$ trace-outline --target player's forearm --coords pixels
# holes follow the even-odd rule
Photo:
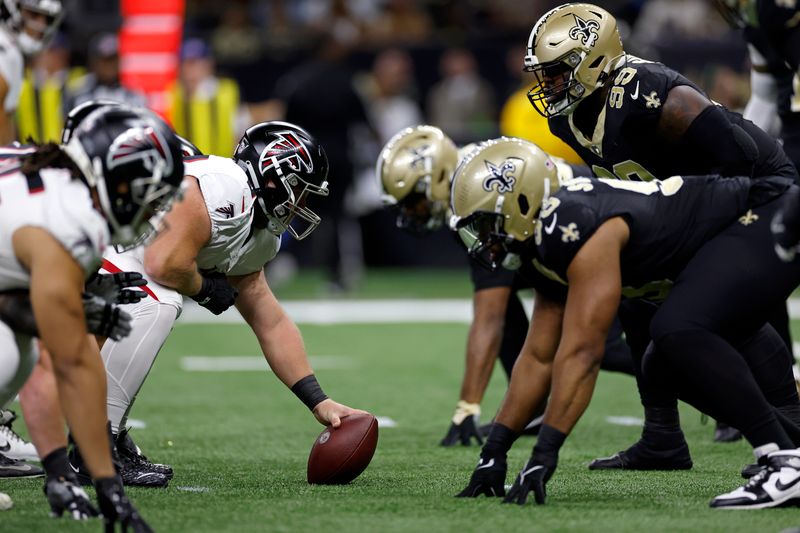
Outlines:
[[[189,296],[195,295],[201,290],[202,284],[202,277],[198,270],[197,265],[195,261],[165,261],[159,262],[146,260],[144,265],[146,274],[154,281],[166,287],[173,289],[182,294]]]
[[[510,384],[499,410],[494,420],[519,433],[531,419],[537,407],[546,400],[550,387],[551,368],[553,364],[544,362],[523,349],[523,352],[517,360],[512,373]]]
[[[502,339],[503,329],[503,319],[502,317],[489,320],[475,320],[472,324],[467,341],[466,364],[460,395],[460,399],[466,402],[476,404],[480,403],[490,380]]]
[[[589,404],[599,371],[603,353],[602,347],[591,346],[575,349],[558,350],[553,366],[552,388],[549,402],[544,417],[544,423],[566,434],[570,432]]]
[[[258,329],[254,327],[265,357],[270,367],[275,374],[287,387],[291,387],[301,379],[314,372],[309,362],[300,332],[292,321],[284,314],[277,322],[269,327]]]

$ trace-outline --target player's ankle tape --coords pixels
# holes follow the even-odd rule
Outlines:
[[[290,389],[311,411],[320,403],[329,398],[322,390],[314,374],[310,374],[296,382]]]

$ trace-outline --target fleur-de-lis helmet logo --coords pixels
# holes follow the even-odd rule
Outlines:
[[[573,14],[575,19],[576,25],[571,28],[569,32],[569,37],[576,40],[580,40],[583,45],[593,48],[599,36],[598,33],[600,26],[599,22],[592,20],[587,21],[575,14]]]
[[[512,173],[516,171],[517,167],[515,161],[522,161],[517,158],[508,158],[502,165],[498,166],[487,160],[484,161],[486,167],[490,174],[484,180],[482,186],[485,191],[490,192],[496,187],[497,193],[507,193],[512,191],[517,179]]]

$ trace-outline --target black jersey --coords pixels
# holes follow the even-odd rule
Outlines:
[[[712,237],[737,220],[746,226],[759,218],[747,209],[760,205],[781,194],[792,181],[787,178],[770,178],[751,180],[742,177],[698,176],[682,177],[676,176],[666,180],[641,183],[611,179],[581,178],[565,182],[555,194],[546,200],[541,208],[532,245],[535,249],[533,264],[537,270],[566,285],[568,266],[583,245],[605,221],[614,217],[623,217],[630,229],[630,236],[621,256],[621,271],[624,297],[660,300],[665,297],[671,284],[699,248]]]
[[[701,89],[682,75],[662,64],[644,60],[628,55],[624,64],[611,73],[613,84],[600,111],[592,137],[587,139],[573,122],[573,115],[559,115],[548,119],[550,131],[571,146],[591,168],[597,177],[642,181],[667,178],[677,175],[713,174],[712,161],[705,152],[682,143],[678,145],[663,143],[654,135],[664,103],[670,90],[676,86],[687,85],[702,93]],[[759,148],[759,157],[755,165],[754,176],[784,175],[793,176],[796,171],[776,141],[751,122],[746,120],[739,114],[726,110],[731,122],[740,126],[753,138]]]

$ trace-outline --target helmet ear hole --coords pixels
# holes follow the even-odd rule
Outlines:
[[[525,217],[530,209],[530,204],[527,198],[523,193],[518,196],[518,203],[520,210],[521,215]]]

